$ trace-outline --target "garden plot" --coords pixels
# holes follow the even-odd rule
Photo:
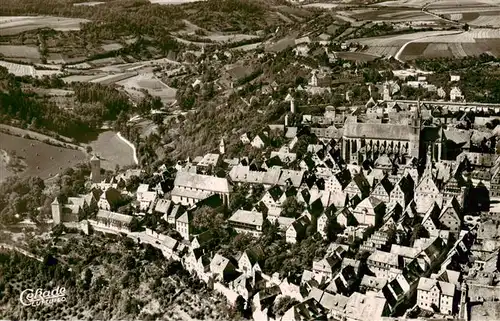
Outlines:
[[[32,30],[43,28],[49,28],[58,31],[65,31],[80,30],[82,24],[90,21],[85,19],[70,18],[47,16],[0,16],[0,35],[12,35]]]

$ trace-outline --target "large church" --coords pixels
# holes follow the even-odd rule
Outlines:
[[[421,123],[420,104],[418,101],[417,106],[408,112],[408,117],[397,121],[392,121],[387,113],[382,113],[381,117],[369,119],[364,122],[359,122],[356,117],[347,120],[344,125],[343,134],[342,154],[346,163],[353,163],[360,164],[367,159],[375,160],[381,155],[391,155],[405,162],[413,158],[418,159],[419,155]]]

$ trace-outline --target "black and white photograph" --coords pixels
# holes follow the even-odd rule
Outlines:
[[[500,321],[500,0],[0,0],[0,320],[171,321]]]

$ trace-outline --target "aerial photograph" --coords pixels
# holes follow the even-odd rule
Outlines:
[[[127,320],[384,321],[500,321],[500,0],[0,0],[0,320]]]

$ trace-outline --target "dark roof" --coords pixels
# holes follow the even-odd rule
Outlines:
[[[219,207],[223,205],[223,201],[219,194],[214,194],[196,203],[196,207],[209,206],[207,207],[214,208],[214,209]]]
[[[435,142],[441,139],[442,137],[442,128],[440,127],[436,127],[424,126],[421,132],[420,140],[426,142]]]
[[[280,199],[279,198],[283,195],[283,192],[281,188],[277,185],[271,187],[268,191],[271,196],[275,202],[276,201]]]
[[[346,169],[345,169],[339,173],[338,172],[335,176],[343,188],[344,188],[349,184],[352,179],[350,171]]]
[[[380,182],[380,183],[387,193],[390,193],[392,191],[393,187],[393,185],[387,177],[386,175]]]
[[[368,193],[370,189],[370,184],[362,173],[360,173],[355,175],[354,174],[353,180],[358,187],[362,193]]]
[[[375,123],[345,123],[344,127],[344,131],[343,135],[347,137],[365,137],[368,139],[393,139],[397,138],[402,139],[408,139],[410,134],[412,133],[412,129],[409,125],[393,124],[383,123],[379,124]]]

